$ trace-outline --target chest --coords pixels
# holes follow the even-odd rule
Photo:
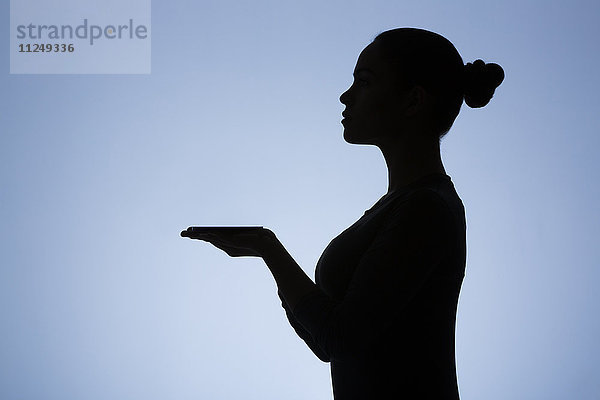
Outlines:
[[[366,214],[330,242],[322,254],[317,264],[315,273],[316,283],[328,295],[337,301],[342,299],[361,259],[375,239],[386,216],[385,208],[371,213]]]

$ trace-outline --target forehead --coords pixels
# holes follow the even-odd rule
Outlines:
[[[382,74],[386,72],[386,66],[381,56],[379,47],[376,43],[372,43],[363,49],[358,58],[355,69],[355,73],[361,70],[368,70],[375,74]]]

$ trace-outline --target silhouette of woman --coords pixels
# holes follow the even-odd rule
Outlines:
[[[339,98],[346,107],[343,113],[344,138],[348,143],[376,145],[381,151],[388,167],[389,191],[356,222],[330,242],[316,265],[315,284],[297,264],[270,230],[261,228],[239,233],[223,231],[201,233],[181,232],[185,236],[207,241],[233,256],[261,256],[276,280],[279,295],[291,325],[319,359],[330,363],[333,392],[335,400],[356,399],[458,399],[454,345],[457,302],[465,270],[466,246],[466,229],[464,207],[444,169],[440,155],[440,139],[452,126],[464,100],[472,108],[485,107],[504,78],[504,72],[498,64],[487,64],[480,60],[464,65],[461,57],[451,42],[436,33],[414,28],[398,28],[379,34],[360,54],[354,72],[354,82]]]

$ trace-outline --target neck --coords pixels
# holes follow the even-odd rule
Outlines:
[[[435,173],[446,173],[441,158],[439,144],[438,140],[411,140],[401,143],[399,142],[379,147],[382,152],[386,162],[388,170],[388,193],[392,192],[419,179],[424,176]]]

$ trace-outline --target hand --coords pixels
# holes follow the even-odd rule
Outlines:
[[[266,228],[259,228],[241,232],[236,232],[216,229],[208,232],[194,232],[190,228],[181,232],[181,236],[201,240],[208,242],[227,253],[231,257],[251,256],[258,257],[262,257],[279,242],[273,232]]]

